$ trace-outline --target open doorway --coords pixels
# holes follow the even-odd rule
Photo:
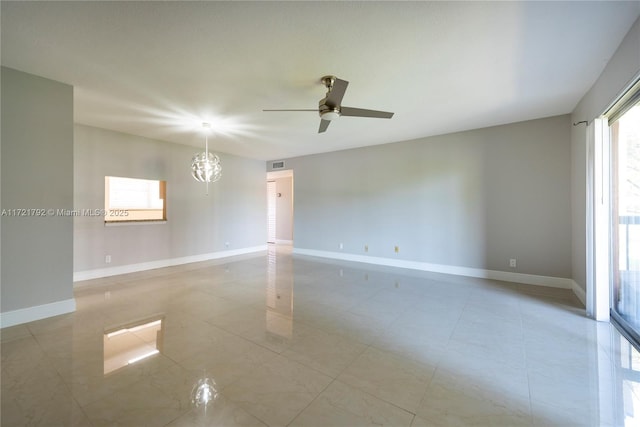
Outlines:
[[[271,172],[267,172],[267,242],[274,244],[293,244],[293,170]]]

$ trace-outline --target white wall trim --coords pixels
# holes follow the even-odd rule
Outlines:
[[[576,296],[586,308],[586,299],[587,299],[585,290],[584,290],[580,287],[578,283],[573,280],[571,280],[572,290]]]
[[[481,278],[533,285],[569,289],[573,289],[573,280],[568,278],[553,277],[501,271],[428,263],[415,261],[358,255],[354,254],[298,248],[293,248],[293,253],[296,254],[329,258],[380,265],[426,271],[440,273]]]
[[[76,310],[76,303],[74,298],[69,299],[41,305],[0,313],[0,328],[4,328],[16,325],[38,320],[50,317],[73,312]]]
[[[74,272],[73,278],[74,282],[94,279],[155,269],[178,265],[224,258],[258,252],[267,250],[267,244],[257,246],[238,249],[221,251],[197,255],[175,258],[159,260],[141,263],[117,266],[106,268],[96,269]]]

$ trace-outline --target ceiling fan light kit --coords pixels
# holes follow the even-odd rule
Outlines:
[[[322,133],[326,131],[331,121],[335,120],[342,116],[377,118],[384,118],[389,119],[393,117],[394,113],[390,112],[349,107],[342,107],[341,103],[349,82],[338,78],[335,76],[330,75],[322,77],[321,81],[327,89],[326,96],[319,101],[319,106],[317,110],[305,109],[279,109],[281,110],[267,109],[262,111],[271,112],[277,111],[281,112],[286,111],[317,111],[321,119],[320,125],[318,133]]]
[[[332,109],[323,111],[320,111],[320,116],[323,120],[327,120],[329,121],[334,120],[340,117],[340,110],[336,108]]]

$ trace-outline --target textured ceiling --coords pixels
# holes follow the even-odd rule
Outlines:
[[[75,86],[75,122],[157,139],[202,146],[201,122],[212,121],[215,132],[209,143],[215,150],[265,160],[378,144],[569,113],[594,82],[640,13],[640,2],[157,2],[1,2],[1,64]],[[326,133],[318,134],[319,115],[313,112],[261,112],[273,108],[315,108],[326,93],[319,78],[330,73],[350,82],[342,105],[396,112],[392,120],[343,117],[332,123]]]

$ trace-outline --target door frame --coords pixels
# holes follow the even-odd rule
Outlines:
[[[277,225],[275,231],[276,237],[274,242],[267,242],[270,243],[285,243],[292,244],[294,236],[293,226],[294,220],[294,175],[293,170],[289,169],[287,170],[273,171],[267,172],[267,182],[274,181],[281,178],[291,178],[292,185],[290,215],[291,213],[292,240],[287,242],[279,241],[277,238]],[[272,220],[277,224],[278,210],[278,203],[276,203],[275,208],[275,218]],[[267,227],[269,227],[269,222],[271,219],[269,216],[271,214],[267,206]],[[267,198],[271,197],[267,192]],[[267,239],[269,241],[269,235]]]

